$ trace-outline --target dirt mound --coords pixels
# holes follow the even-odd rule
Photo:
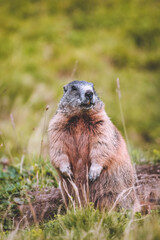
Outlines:
[[[30,192],[29,195],[33,200],[28,205],[24,205],[19,207],[21,214],[15,222],[18,223],[23,217],[22,225],[27,225],[33,223],[37,224],[43,220],[53,218],[54,214],[58,214],[62,211],[65,211],[64,205],[61,194],[60,189],[52,187],[52,188],[34,192]],[[147,213],[151,210],[160,208],[160,164],[156,165],[140,165],[135,167],[137,172],[136,189],[139,200],[142,206],[142,212]]]

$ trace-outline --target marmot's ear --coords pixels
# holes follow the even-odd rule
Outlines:
[[[66,84],[63,88],[64,92],[67,92],[67,86]]]

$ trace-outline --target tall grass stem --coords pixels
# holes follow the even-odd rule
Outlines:
[[[117,78],[117,88],[116,90],[118,95],[119,103],[120,112],[122,124],[123,128],[126,141],[128,150],[130,152],[131,150],[128,136],[126,126],[124,115],[121,101],[121,96],[120,85],[119,78]]]

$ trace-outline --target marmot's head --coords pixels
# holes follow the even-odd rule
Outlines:
[[[95,107],[96,104],[101,102],[96,93],[94,89],[94,85],[91,83],[84,81],[74,81],[64,86],[64,94],[59,104],[59,110],[64,111],[62,112],[79,111],[86,111],[91,109]]]

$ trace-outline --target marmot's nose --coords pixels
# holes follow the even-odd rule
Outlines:
[[[89,90],[87,92],[86,90],[85,97],[90,100],[93,98],[93,92]]]

